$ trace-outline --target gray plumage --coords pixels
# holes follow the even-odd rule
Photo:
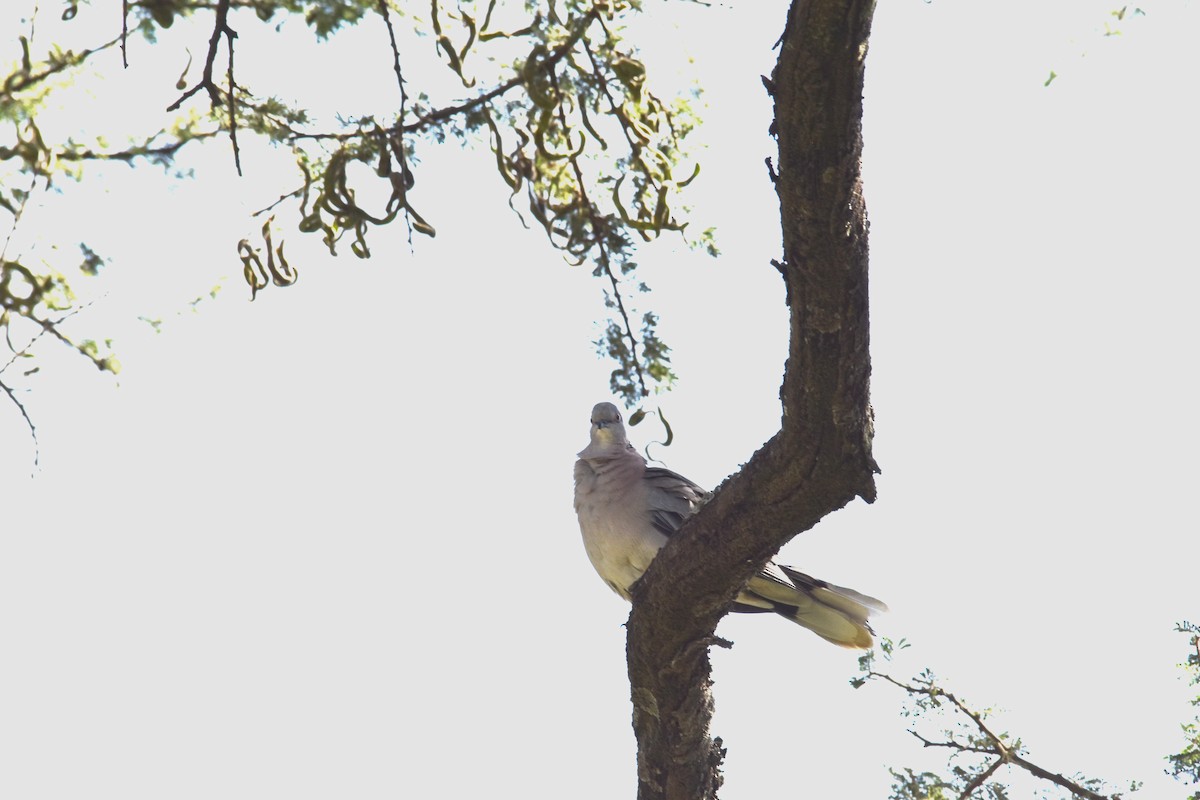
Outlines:
[[[673,471],[648,466],[644,458],[628,443],[620,412],[611,402],[598,403],[592,411],[590,441],[575,464],[575,506],[587,555],[599,574],[618,595],[630,601],[630,587],[638,580],[670,535],[711,496],[709,492]],[[887,610],[882,601],[817,579],[786,566],[770,562],[752,578],[735,600],[734,612],[776,612],[840,646],[866,649],[872,645],[872,632],[866,620],[872,611]]]

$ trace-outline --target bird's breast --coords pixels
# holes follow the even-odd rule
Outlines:
[[[652,526],[640,481],[632,480],[614,471],[593,473],[577,483],[575,503],[584,545],[589,559],[600,576],[622,596],[629,600],[629,588],[643,573],[667,539]]]

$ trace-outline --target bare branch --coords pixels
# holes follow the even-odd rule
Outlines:
[[[625,334],[630,343],[630,358],[639,383],[640,392],[645,397],[648,393],[643,372],[641,368],[637,353],[637,339],[634,332],[620,292],[619,282],[612,268],[611,260],[606,252],[602,251],[600,262],[603,272],[608,278],[612,287],[612,296],[622,320]]]
[[[388,0],[378,0],[379,11],[385,23],[388,33],[390,45],[393,57],[393,69],[395,73],[400,94],[401,102],[399,118],[403,121],[407,95],[402,70],[399,50],[389,10]]]
[[[9,231],[6,235],[4,243],[0,248],[0,264],[4,263],[4,258],[6,254],[29,201],[35,187],[38,175],[35,173],[31,175],[29,185],[22,195],[15,210],[12,211],[13,217],[13,221]]]
[[[393,60],[393,67],[400,96],[400,101],[396,129],[393,133],[395,140],[392,149],[396,155],[399,165],[400,181],[406,181],[409,171],[403,139],[403,125],[407,110],[407,101],[406,82],[403,76],[400,54],[387,0],[378,0],[379,11],[384,21],[388,34]],[[411,213],[405,202],[405,217],[409,248],[413,247],[413,229]]]
[[[185,138],[181,138],[168,144],[153,146],[149,144],[157,135],[143,145],[139,145],[116,151],[96,151],[89,148],[64,150],[56,154],[57,159],[63,161],[80,161],[91,160],[132,162],[139,158],[146,158],[150,160],[165,160],[173,158],[185,145],[192,141],[210,138],[219,135],[219,131],[208,131],[204,132],[191,133]]]
[[[0,377],[20,359],[28,356],[32,347],[47,333],[51,333],[75,348],[75,345],[65,338],[56,330],[56,326],[80,311],[87,306],[81,306],[70,310],[56,321],[42,320],[33,317],[29,317],[41,325],[41,329],[19,350],[14,350],[13,354],[9,359],[0,369]],[[19,411],[29,430],[34,447],[34,458],[33,463],[35,471],[40,461],[40,447],[35,426],[25,406],[16,395],[14,389],[0,379],[0,387]]]
[[[210,38],[201,80],[185,92],[173,103],[165,109],[169,112],[178,110],[185,102],[202,89],[207,90],[213,110],[226,104],[229,117],[230,138],[238,174],[241,175],[240,152],[237,140],[236,93],[236,84],[234,80],[234,40],[238,34],[228,25],[228,14],[231,0],[217,0],[215,8],[215,20],[212,34]],[[222,35],[226,38],[228,51],[227,72],[228,93],[222,98],[222,91],[214,80],[214,66]]]
[[[17,396],[12,388],[2,381],[0,381],[0,387],[7,395],[13,404],[17,407],[29,430],[34,448],[34,456],[33,463],[35,472],[39,463],[40,457],[40,446],[38,440],[35,426],[25,407]]]
[[[1059,773],[1053,773],[1043,768],[1038,766],[1018,755],[1012,753],[1011,762],[1021,767],[1030,773],[1044,780],[1054,783],[1076,795],[1092,800],[1114,800],[1111,796],[1096,793],[1068,779]]]
[[[968,708],[952,693],[947,692],[943,695],[957,708],[971,719],[982,733],[992,742],[998,755],[1007,760],[1011,755],[1009,749],[999,737],[984,723],[981,715]]]
[[[234,75],[234,40],[237,35],[224,21],[228,6],[227,1],[224,6],[218,10],[219,18],[218,24],[222,27],[226,36],[228,52],[227,71],[229,128],[231,144],[233,151],[237,173],[241,177],[242,171],[240,159],[240,151],[237,139],[236,86]]]
[[[305,187],[301,187],[281,195],[277,200],[264,207],[259,209],[251,214],[252,217],[258,217],[265,213],[271,212],[281,204],[287,200],[301,196],[305,192]]]
[[[994,750],[976,747],[971,745],[965,745],[952,739],[944,742],[938,742],[928,739],[914,730],[908,730],[910,734],[922,742],[924,747],[938,747],[949,748],[957,750],[985,754],[994,754]]]
[[[1003,758],[998,758],[989,765],[987,769],[980,773],[968,783],[959,796],[959,800],[965,800],[1002,766],[1005,762]]]
[[[122,56],[122,63],[123,69],[128,69],[128,63],[127,50],[128,28],[129,0],[122,0],[122,28],[120,38],[120,48]]]

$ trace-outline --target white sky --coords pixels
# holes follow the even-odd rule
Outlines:
[[[245,215],[279,196],[281,168],[267,151],[246,149],[247,178],[235,179],[225,143],[191,157],[204,179],[177,184],[120,167],[32,211],[9,253],[31,255],[84,238],[113,261],[97,286],[102,299],[75,320],[78,335],[113,336],[125,368],[116,384],[61,348],[47,347],[24,400],[38,426],[43,464],[33,479],[27,430],[12,408],[0,413],[0,797],[291,798],[427,796],[633,797],[635,780],[620,602],[592,573],[571,508],[571,467],[611,368],[593,356],[600,286],[518,225],[485,155],[428,150],[417,188],[422,212],[440,232],[409,251],[401,227],[373,233],[374,260],[330,259],[292,233],[288,247],[301,281],[248,303],[233,245],[261,225]],[[1195,4],[1157,3],[1104,38],[1109,3],[903,1],[879,4],[868,66],[865,178],[872,225],[872,334],[880,500],[840,511],[784,548],[782,561],[889,601],[879,632],[915,642],[897,671],[931,667],[970,702],[1003,708],[997,725],[1022,736],[1033,760],[1053,770],[1146,781],[1145,798],[1185,794],[1160,772],[1188,713],[1176,620],[1200,617],[1195,486],[1196,199]],[[768,262],[779,255],[778,208],[764,169],[770,108],[757,76],[769,70],[786,3],[680,9],[678,31],[647,30],[651,78],[670,75],[692,53],[708,107],[694,225],[718,225],[723,257],[713,261],[668,241],[641,254],[681,382],[662,402],[678,441],[655,455],[702,484],[716,485],[776,430],[787,321],[781,282]],[[715,653],[716,727],[729,748],[723,797],[886,797],[889,765],[927,763],[898,714],[898,695],[880,686],[849,690],[856,658],[777,620],[754,616],[721,623],[735,649]],[[96,119],[163,108],[175,94],[149,47],[137,45],[130,74],[109,73],[88,109]],[[387,105],[394,89],[380,30],[359,31],[354,50],[381,58],[371,103]],[[318,84],[350,68],[320,50],[287,61],[290,78]],[[242,22],[239,61],[254,70],[256,40]],[[223,292],[193,313],[187,303],[225,275]],[[83,8],[75,26],[112,24],[98,8]],[[136,315],[164,318],[159,336]],[[648,5],[661,24],[672,6]]]

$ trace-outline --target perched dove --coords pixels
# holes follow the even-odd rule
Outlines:
[[[597,572],[616,593],[630,601],[630,588],[641,576],[669,536],[712,495],[708,491],[670,470],[648,466],[644,458],[628,443],[621,415],[615,404],[604,402],[595,405],[591,417],[590,444],[580,452],[574,469],[576,510],[587,554]],[[886,610],[884,603],[852,590],[827,583],[785,566],[769,562],[738,595],[732,610],[740,612],[776,612],[839,646],[867,649],[872,645],[872,632],[866,621],[870,612]]]

